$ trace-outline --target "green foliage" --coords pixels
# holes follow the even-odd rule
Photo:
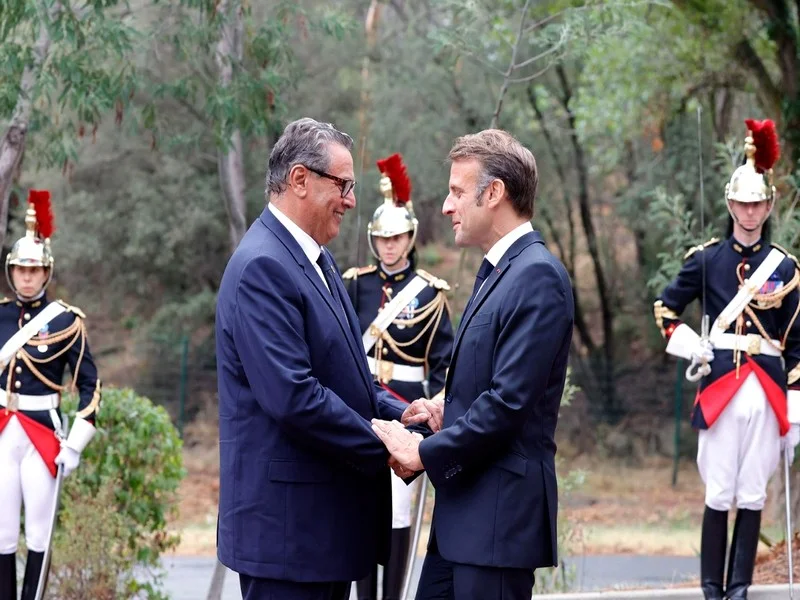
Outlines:
[[[134,549],[119,543],[136,524],[130,516],[119,512],[114,508],[114,487],[118,482],[110,482],[114,485],[107,485],[99,489],[97,495],[80,494],[73,487],[62,500],[71,508],[62,512],[54,544],[55,548],[48,589],[51,594],[61,600],[82,600],[89,598],[100,600],[133,599],[145,597],[151,600],[166,598],[158,592],[154,583],[137,581],[132,574],[132,569],[136,563]]]
[[[150,582],[139,583],[142,571],[155,572],[162,553],[176,546],[179,538],[167,530],[167,522],[177,509],[177,488],[185,472],[182,465],[181,441],[165,410],[129,389],[105,389],[98,418],[98,431],[82,455],[81,466],[65,481],[60,526],[55,544],[55,577],[68,587],[70,580],[77,579],[76,585],[99,585],[101,572],[111,588],[104,597],[98,590],[83,596],[67,596],[86,598],[132,598],[143,592],[147,598],[154,600],[162,597]],[[72,395],[63,398],[65,414],[73,414],[78,403]],[[105,563],[110,553],[116,554],[114,558]],[[91,569],[98,569],[97,579]]]
[[[138,34],[123,14],[129,7],[124,0],[88,3],[67,9],[60,2],[18,1],[5,2],[0,13],[0,39],[4,39],[0,51],[0,121],[8,120],[22,101],[30,101],[32,107],[27,152],[41,166],[54,166],[75,159],[80,138],[93,130],[111,109],[122,110],[136,86],[137,73],[130,66],[129,60]],[[26,68],[34,78],[35,83],[28,98],[20,96],[21,79]],[[42,53],[37,46],[45,30],[49,43]]]
[[[241,56],[216,57],[216,49],[228,16],[200,2],[162,3],[156,10],[157,20],[153,24],[148,52],[142,59],[150,86],[142,107],[141,124],[166,145],[183,149],[202,148],[209,140],[215,147],[222,148],[228,144],[232,133],[237,130],[246,138],[280,134],[287,111],[285,93],[302,74],[291,42],[298,34],[302,37],[321,32],[339,40],[352,28],[352,21],[328,7],[310,12],[294,2],[283,1],[275,3],[242,3],[243,35],[235,41]],[[220,82],[219,63],[231,67],[232,74],[230,84]],[[184,119],[175,119],[175,102],[185,109]]]
[[[422,247],[419,252],[419,256],[420,266],[427,269],[430,268],[434,268],[442,262],[443,258],[437,246],[431,244]]]

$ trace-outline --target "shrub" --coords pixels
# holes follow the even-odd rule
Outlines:
[[[57,598],[146,598],[153,600],[165,597],[157,590],[160,554],[178,545],[179,537],[167,531],[167,520],[177,512],[177,489],[185,472],[182,465],[182,442],[166,411],[130,389],[105,389],[98,417],[98,432],[83,453],[80,466],[64,483],[59,526],[55,537],[50,592]],[[65,414],[73,415],[78,404],[75,396],[67,396],[63,406]]]

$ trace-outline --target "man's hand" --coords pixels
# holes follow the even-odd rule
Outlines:
[[[691,356],[693,361],[706,364],[712,362],[714,359],[714,353],[712,344],[707,340],[700,339],[697,344],[695,344],[691,351]]]
[[[443,409],[444,403],[443,399],[435,400],[420,398],[411,403],[405,410],[401,418],[401,423],[406,426],[416,424],[427,423],[428,427],[435,433],[441,430],[443,421]]]
[[[387,462],[390,467],[399,478],[404,479],[410,478],[415,472],[402,466],[392,455]]]
[[[378,419],[372,419],[372,429],[385,445],[392,456],[400,466],[413,473],[424,469],[419,454],[419,445],[423,438],[421,434],[409,432],[397,421],[385,421]]]
[[[62,446],[62,447],[54,462],[58,465],[63,465],[63,471],[64,477],[66,477],[79,466],[80,460],[80,454],[76,451],[66,446]]]

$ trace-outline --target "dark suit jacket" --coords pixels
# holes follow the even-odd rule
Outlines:
[[[425,469],[437,491],[433,525],[440,555],[451,562],[497,567],[532,568],[557,565],[556,532],[557,496],[554,434],[564,385],[573,323],[574,305],[569,278],[562,264],[547,250],[538,232],[529,233],[516,241],[501,259],[464,315],[456,336],[446,387],[443,429],[420,444],[420,453]]]
[[[347,320],[298,243],[267,208],[251,227],[226,266],[218,296],[216,334],[220,430],[220,501],[218,525],[218,556],[222,563],[235,571],[257,577],[309,582],[356,580],[366,575],[375,563],[386,561],[391,523],[391,501],[387,450],[371,429],[370,418],[399,419],[404,406],[384,392],[377,393],[361,346],[358,322],[340,278],[336,277],[336,291],[345,305]]]

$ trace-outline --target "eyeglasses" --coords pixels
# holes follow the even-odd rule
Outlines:
[[[355,180],[339,178],[339,177],[326,173],[304,165],[310,171],[322,177],[332,180],[339,188],[341,192],[341,197],[344,198],[353,190],[357,182]]]

